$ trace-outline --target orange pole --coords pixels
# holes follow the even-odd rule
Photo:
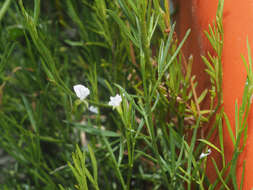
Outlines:
[[[246,80],[246,70],[242,60],[241,55],[247,56],[246,40],[248,36],[249,42],[253,50],[253,1],[245,0],[239,2],[235,0],[225,0],[224,3],[223,19],[224,35],[224,44],[222,57],[223,71],[223,87],[224,110],[230,121],[234,132],[235,124],[235,101],[237,100],[239,106],[242,101],[243,91]],[[218,0],[175,0],[175,7],[178,7],[179,12],[176,18],[177,24],[177,32],[180,39],[182,38],[188,28],[192,28],[192,32],[183,49],[184,54],[188,56],[193,53],[194,57],[193,74],[197,76],[197,80],[199,84],[198,89],[199,93],[209,86],[209,77],[204,71],[205,66],[199,55],[205,55],[207,51],[212,52],[211,46],[204,34],[203,31],[208,30],[208,25],[212,23],[215,19],[218,2]],[[240,185],[242,170],[242,164],[245,159],[246,163],[244,183],[243,190],[251,190],[253,187],[253,112],[251,108],[248,120],[249,124],[248,131],[248,137],[246,146],[242,154],[240,155],[239,162],[237,169],[237,181]],[[233,150],[233,145],[228,133],[226,126],[224,124],[224,141],[226,161],[231,161]],[[213,181],[216,179],[215,171],[209,159],[207,173],[210,180]],[[221,160],[217,152],[211,155],[215,158],[219,165],[221,165]],[[214,144],[218,145],[218,139],[212,140]]]

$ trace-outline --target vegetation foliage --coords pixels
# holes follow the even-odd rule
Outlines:
[[[246,116],[249,110],[253,82],[250,58],[249,67],[245,60],[248,77],[242,105],[236,107],[236,134],[234,135],[228,120],[222,109],[222,83],[221,55],[223,39],[222,20],[223,1],[220,1],[216,20],[207,32],[207,36],[216,53],[203,58],[212,84],[211,88],[198,95],[196,93],[197,82],[191,74],[191,65],[195,63],[192,57],[184,57],[181,48],[189,36],[190,30],[186,32],[185,36],[180,42],[175,34],[175,25],[171,21],[171,12],[169,1],[103,0],[68,0],[64,1],[54,0],[20,0],[14,1],[6,0],[0,3],[0,147],[3,151],[0,162],[2,189],[39,189],[52,190],[121,189],[125,190],[144,189],[213,189],[219,185],[221,189],[229,189],[228,183],[232,182],[234,188],[239,188],[235,178],[237,158],[244,147],[240,147],[241,138],[245,137],[247,126]],[[212,185],[205,174],[207,157],[200,158],[201,153],[205,153],[209,148],[220,153],[223,159],[223,166],[219,169],[213,159],[219,177]],[[225,125],[221,122],[224,117],[235,147],[234,157],[230,163],[225,163],[222,130]],[[219,130],[220,147],[213,145],[208,139],[198,135],[212,116],[216,120],[212,130]],[[75,84],[85,85],[91,92],[85,100],[78,99],[73,90]],[[110,97],[120,94],[123,102],[115,109],[108,105]],[[201,102],[211,97],[210,110],[201,110]],[[90,112],[90,106],[98,107],[98,113]],[[214,102],[218,97],[218,103]]]

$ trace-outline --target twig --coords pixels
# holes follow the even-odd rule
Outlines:
[[[193,93],[193,97],[196,105],[198,116],[202,115],[200,113],[200,108],[199,104],[197,100],[198,99],[197,97],[197,93],[194,87],[194,84],[192,80],[190,80],[190,85]],[[181,49],[180,52],[182,56],[183,60],[183,64],[185,72],[186,72],[187,68],[187,62],[183,52],[182,51]],[[169,33],[170,32],[170,28],[167,28],[165,31],[165,33]],[[175,39],[178,40],[177,34],[174,32],[174,34],[173,34]]]

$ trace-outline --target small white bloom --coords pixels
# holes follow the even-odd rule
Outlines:
[[[84,100],[90,93],[90,90],[86,87],[80,84],[73,86],[73,88],[78,98],[80,98],[80,100]]]
[[[118,94],[114,97],[110,97],[110,100],[108,104],[111,106],[113,106],[113,108],[118,107],[122,101],[122,99],[120,95]]]
[[[211,149],[209,149],[208,148],[207,153],[201,153],[201,156],[200,154],[199,159],[201,159],[205,157],[206,157],[211,154]]]
[[[98,114],[98,108],[94,106],[90,106],[88,109],[90,110],[88,111],[94,112],[92,113]]]

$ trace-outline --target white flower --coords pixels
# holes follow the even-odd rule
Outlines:
[[[110,97],[110,100],[108,104],[111,106],[113,106],[113,108],[118,107],[122,101],[122,99],[120,95],[118,94],[114,97]]]
[[[200,154],[199,159],[201,159],[205,157],[206,157],[211,154],[211,149],[209,149],[208,148],[207,153],[201,153],[201,156]]]
[[[84,100],[90,93],[90,90],[86,87],[80,84],[73,86],[73,88],[78,98],[80,98],[80,100]]]
[[[94,106],[90,106],[88,109],[90,110],[88,111],[94,112],[92,113],[98,114],[98,108]]]

